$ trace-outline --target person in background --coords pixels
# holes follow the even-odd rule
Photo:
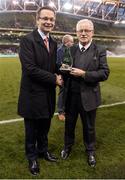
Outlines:
[[[57,50],[57,64],[59,68],[60,68],[63,63],[67,63],[69,62],[64,62],[64,56],[67,52],[68,53],[70,47],[74,44],[74,40],[72,36],[68,34],[67,34],[63,36],[62,40],[62,44]],[[60,121],[64,121],[65,119],[65,87],[64,87],[65,85],[61,87],[60,86],[59,92],[57,104],[58,118]],[[65,83],[65,79],[64,82]]]
[[[62,151],[61,150],[61,155],[62,159],[67,159],[71,151],[75,138],[75,130],[78,114],[80,114],[83,130],[83,140],[85,148],[87,154],[88,164],[92,167],[96,166],[95,151],[96,136],[95,133],[95,123],[97,107],[101,104],[100,82],[107,80],[110,71],[107,63],[106,54],[106,50],[104,49],[93,41],[94,27],[93,22],[87,19],[84,19],[77,22],[76,31],[77,37],[79,41],[78,44],[71,47],[71,54],[73,58],[73,64],[72,69],[70,73],[70,77],[68,89],[68,93],[66,101],[65,112],[66,119],[65,120],[65,126],[64,147]]]
[[[48,133],[50,128],[51,120],[53,116],[55,109],[55,93],[56,85],[61,86],[63,82],[60,75],[56,75],[56,64],[57,48],[57,44],[50,35],[50,33],[54,27],[55,23],[56,15],[54,10],[50,7],[45,7],[39,8],[36,14],[36,20],[37,28],[32,32],[22,38],[20,45],[20,50],[19,55],[22,68],[22,73],[20,89],[18,105],[18,114],[24,117],[25,133],[25,150],[29,165],[29,170],[33,175],[37,175],[40,171],[39,165],[37,159],[41,157],[51,162],[56,162],[57,158],[48,151]]]

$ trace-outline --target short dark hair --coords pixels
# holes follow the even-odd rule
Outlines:
[[[53,12],[55,16],[56,14],[56,13],[54,9],[52,7],[48,6],[44,6],[42,7],[41,7],[37,10],[36,15],[36,19],[39,19],[40,13],[42,10],[49,10]]]

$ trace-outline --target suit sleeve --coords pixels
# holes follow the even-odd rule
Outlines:
[[[87,70],[85,74],[84,80],[86,81],[84,82],[93,82],[91,83],[103,81],[107,79],[109,75],[110,71],[107,63],[106,52],[106,50],[101,50],[99,53],[98,57],[97,58],[99,59],[97,59],[99,62],[98,68],[95,70]]]
[[[62,63],[63,57],[63,51],[60,47],[58,50],[57,48],[57,61],[56,62],[59,69]]]
[[[22,69],[32,80],[40,82],[53,84],[55,85],[56,83],[56,76],[50,72],[47,71],[42,69],[36,64],[35,59],[34,47],[32,42],[33,41],[28,38],[24,37],[21,41],[20,46],[20,50],[19,55],[22,66]]]

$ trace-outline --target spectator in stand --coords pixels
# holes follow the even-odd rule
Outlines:
[[[65,52],[73,45],[74,41],[73,37],[71,35],[67,34],[68,35],[64,35],[62,39],[62,44],[57,50],[57,64],[59,68],[60,68],[63,63],[64,57]],[[57,104],[58,118],[60,121],[64,121],[65,119],[65,83],[67,82],[64,82],[64,84],[61,88],[60,86],[59,92]],[[64,80],[65,81],[66,81],[65,77]],[[62,75],[63,77],[63,74]]]

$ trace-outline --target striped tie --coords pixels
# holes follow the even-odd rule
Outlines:
[[[44,43],[49,53],[49,43],[48,38],[47,36],[44,40]]]
[[[81,49],[81,52],[84,52],[85,50],[85,48],[83,46]]]

